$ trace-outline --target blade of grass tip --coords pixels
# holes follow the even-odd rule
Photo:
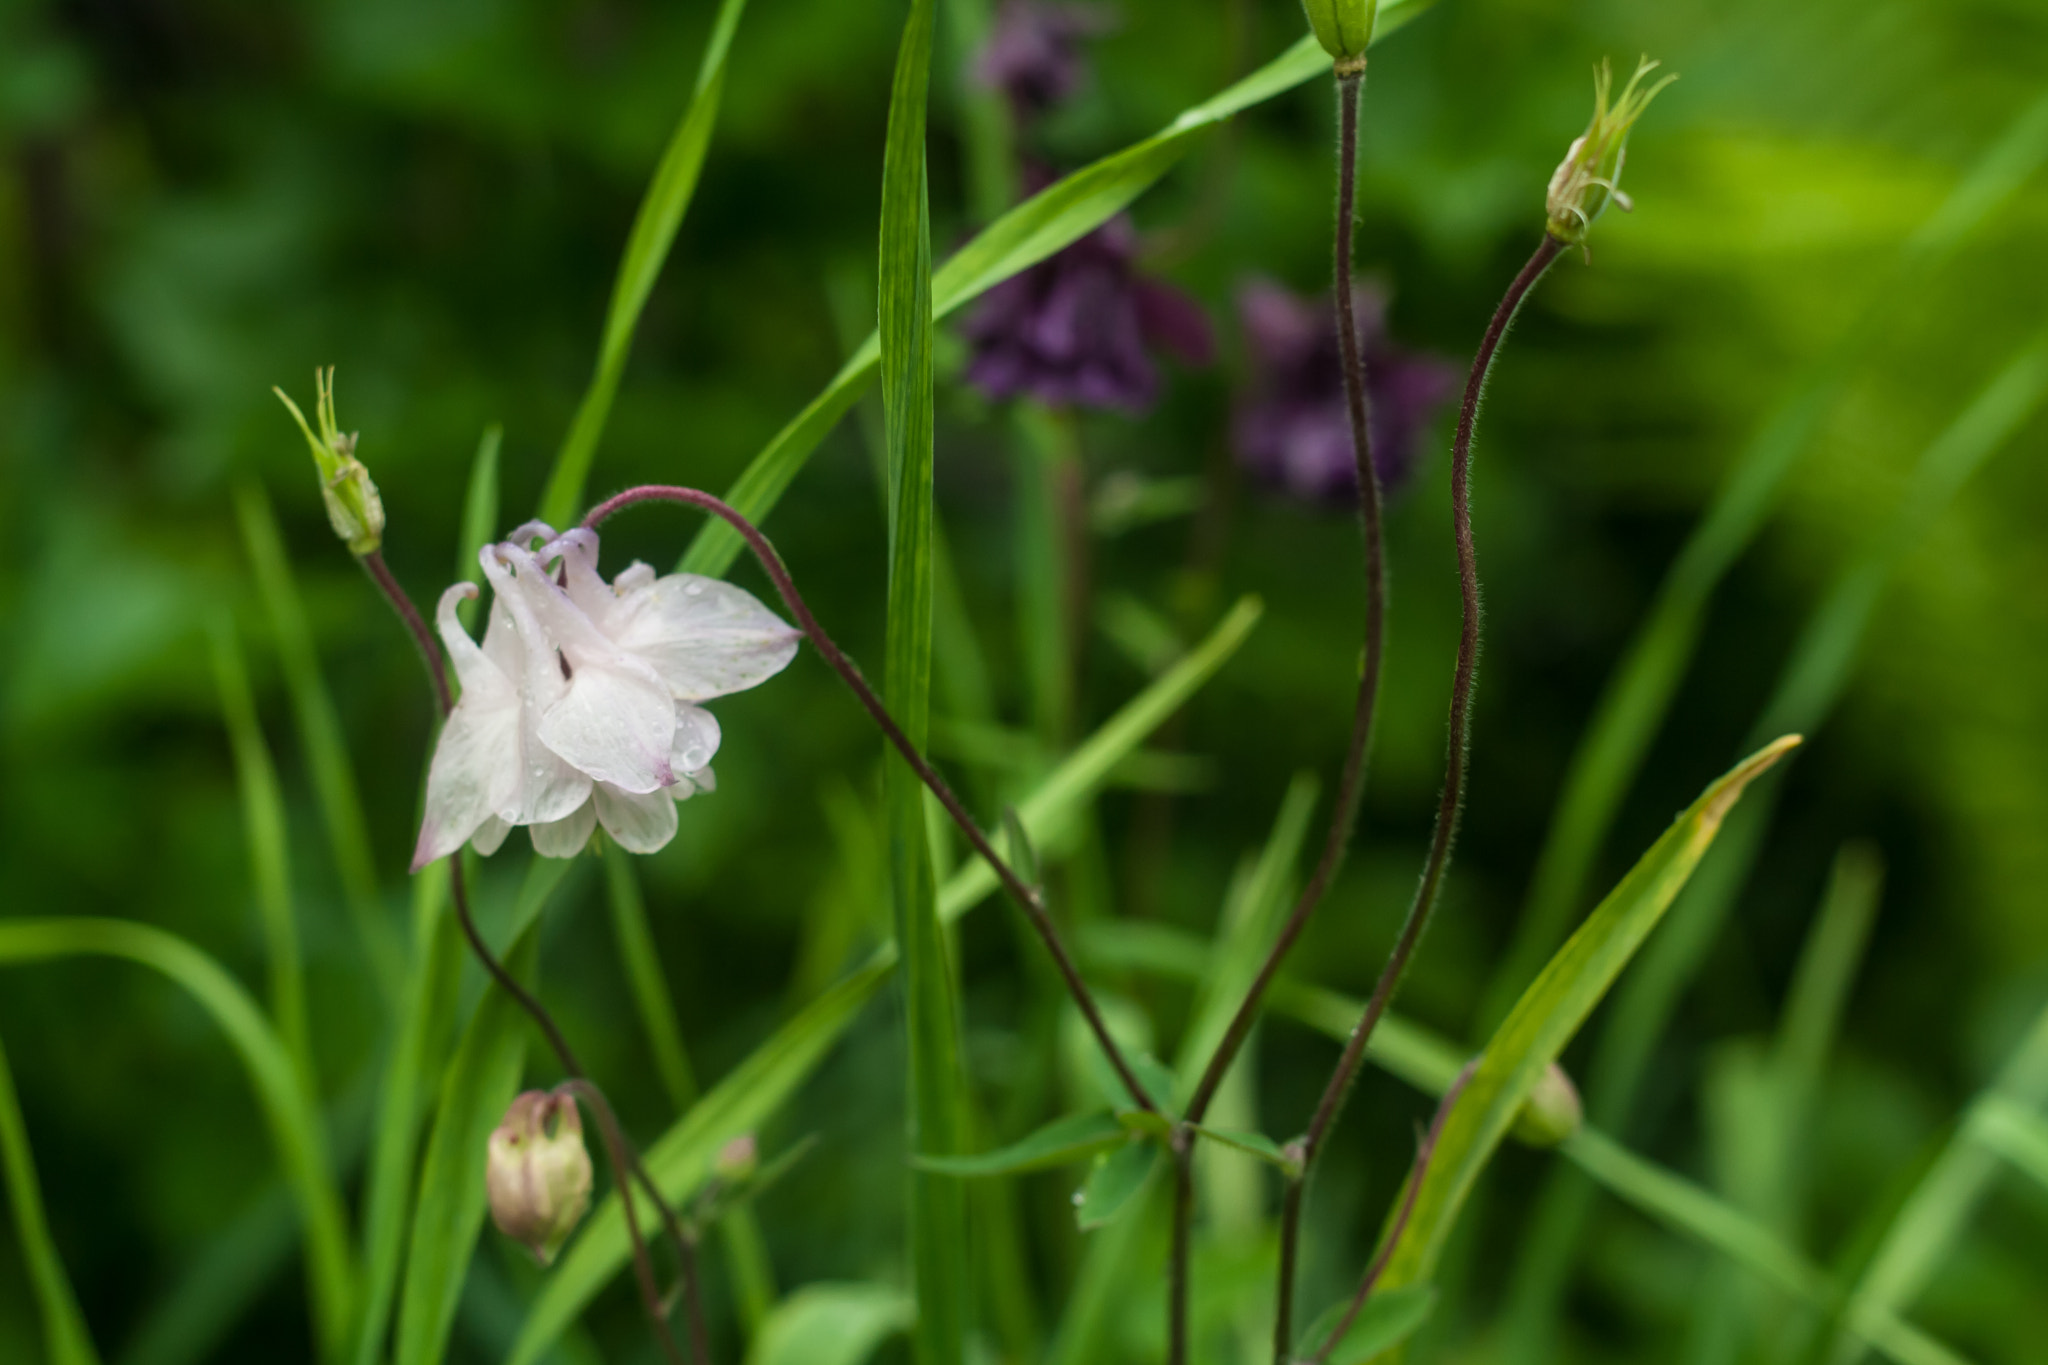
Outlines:
[[[500,468],[503,428],[495,422],[486,427],[480,438],[466,489],[453,581],[475,581],[479,571],[479,556],[482,548],[494,538],[500,515]],[[473,628],[479,599],[471,599],[458,604],[458,616],[467,628]]]
[[[607,313],[595,371],[557,457],[542,498],[539,519],[556,526],[568,525],[580,508],[589,471],[604,431],[641,315],[697,187],[718,114],[730,46],[746,0],[723,0],[708,40],[691,101],[671,137],[639,207],[622,255]]]
[[[271,1009],[284,1042],[309,1092],[318,1092],[306,1006],[303,958],[291,891],[285,811],[274,766],[262,735],[244,662],[230,617],[218,613],[208,622],[214,670],[237,773],[255,897],[263,932],[270,977]]]
[[[1566,931],[1585,894],[1598,854],[1693,655],[1705,606],[1727,571],[1753,540],[1775,503],[1776,494],[1878,338],[1930,277],[2012,199],[2048,157],[2048,98],[2031,104],[1973,166],[1945,202],[1906,243],[1855,322],[1791,387],[1732,466],[1712,505],[1662,583],[1651,611],[1611,675],[1568,767],[1560,798],[1531,878],[1531,889],[1512,944],[1489,988],[1480,1024],[1490,1028]]]
[[[893,80],[882,180],[878,306],[888,492],[890,555],[885,643],[884,703],[920,751],[928,740],[932,615],[930,539],[933,495],[933,389],[929,211],[926,178],[926,114],[933,31],[933,0],[911,0]],[[883,796],[905,1015],[909,1150],[917,1157],[966,1152],[970,1135],[966,1077],[960,1048],[958,989],[937,907],[923,784],[894,750],[884,757]],[[955,1365],[965,1350],[971,1252],[967,1238],[965,1193],[956,1181],[913,1169],[909,1178],[909,1250],[917,1312],[912,1332],[913,1358],[923,1365]]]
[[[657,1069],[678,1118],[696,1102],[700,1092],[682,1035],[681,1026],[659,960],[632,856],[608,839],[603,850],[608,894],[618,950]],[[734,1294],[744,1322],[754,1331],[770,1309],[775,1297],[773,1272],[753,1207],[744,1205],[727,1211],[718,1222],[731,1260]]]
[[[1257,598],[1248,596],[1239,600],[1202,643],[1127,703],[1085,741],[1074,749],[1017,807],[1018,817],[1041,854],[1060,852],[1078,814],[1116,766],[1130,755],[1229,660],[1256,624],[1264,608]],[[976,856],[949,879],[939,894],[940,917],[950,923],[996,890],[996,876],[986,863]]]
[[[2033,339],[1925,450],[1895,513],[1850,562],[1810,617],[1751,736],[1791,730],[1809,734],[1823,724],[1846,683],[1886,584],[1971,475],[2022,427],[2048,393],[2048,345]],[[1618,994],[1588,1072],[1588,1111],[1595,1123],[1624,1136],[1642,1076],[1680,995],[1703,961],[1754,866],[1776,804],[1776,783],[1767,779],[1731,817],[1716,847],[1672,913],[1670,923]],[[1545,1345],[1591,1211],[1592,1187],[1560,1170],[1539,1198],[1539,1211],[1510,1282],[1508,1339],[1533,1360]]]
[[[414,969],[384,1080],[363,1203],[364,1289],[352,1357],[355,1365],[377,1365],[383,1358],[404,1255],[407,1210],[411,1203],[416,1148],[429,1077],[440,1070],[440,1057],[459,991],[464,954],[457,923],[448,906],[447,863],[437,861],[414,878]]]
[[[1001,216],[957,252],[931,277],[934,317],[939,319],[1105,223],[1160,179],[1202,134],[1241,112],[1329,72],[1329,57],[1309,35],[1264,67],[1182,113],[1162,131],[1069,175]],[[820,393],[767,444],[725,495],[724,501],[758,524],[764,522],[808,458],[876,376],[880,355],[878,338],[870,337]],[[721,520],[704,524],[680,562],[682,571],[722,577],[743,549],[739,536]],[[1435,0],[1382,0],[1372,38],[1376,44],[1428,9]]]
[[[1402,1234],[1392,1250],[1379,1283],[1386,1290],[1429,1280],[1470,1190],[1534,1088],[1655,927],[1698,864],[1746,787],[1799,742],[1789,735],[1751,755],[1706,789],[1637,863],[1550,962],[1486,1046],[1458,1100],[1444,1120]]]
[[[110,919],[77,917],[60,919],[19,918],[0,921],[0,964],[15,965],[80,956],[103,956],[124,959],[152,969],[184,989],[221,1028],[245,1068],[299,1206],[306,1237],[306,1263],[319,1360],[339,1361],[347,1332],[354,1291],[346,1218],[313,1099],[279,1036],[246,990],[213,959],[185,940],[151,926]]]
[[[386,916],[363,806],[335,705],[322,675],[310,627],[269,500],[259,484],[243,484],[235,492],[237,519],[275,642],[330,849],[355,930],[385,1002],[395,1008],[403,992],[405,966],[397,935]]]
[[[666,1198],[673,1202],[688,1198],[709,1175],[718,1152],[734,1137],[757,1131],[819,1066],[848,1027],[892,975],[892,955],[884,953],[827,991],[757,1048],[644,1153],[644,1163]],[[627,1265],[629,1253],[623,1216],[616,1191],[600,1200],[543,1287],[506,1365],[535,1365],[562,1331]]]
[[[436,1117],[423,1160],[398,1313],[393,1358],[395,1365],[437,1365],[444,1359],[462,1288],[488,1208],[485,1177],[489,1137],[516,1092],[524,1065],[529,1028],[526,1013],[495,981],[489,985],[442,1078]],[[527,925],[504,961],[514,977],[530,989],[537,971],[538,923]]]
[[[0,1166],[18,1240],[42,1321],[45,1348],[52,1365],[100,1365],[98,1356],[47,1221],[29,1139],[4,1048],[0,1046]]]
[[[1901,1314],[1942,1264],[1950,1259],[1955,1243],[1998,1171],[1998,1158],[1979,1140],[1977,1115],[1987,1106],[2002,1102],[2033,1112],[2048,1100],[2048,1009],[2044,1009],[1989,1088],[1979,1095],[1943,1151],[1900,1207],[1849,1297],[1828,1359],[1835,1365],[1853,1365],[1866,1353],[1863,1340],[1873,1319]]]

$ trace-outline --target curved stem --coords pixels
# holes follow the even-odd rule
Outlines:
[[[853,693],[914,772],[935,797],[975,851],[990,866],[1012,900],[1018,904],[1052,956],[1072,996],[1136,1107],[1155,1114],[1158,1106],[1144,1090],[1112,1036],[1091,993],[1044,906],[1042,897],[1001,857],[950,788],[901,729],[857,667],[832,640],[809,609],[782,560],[762,532],[739,512],[708,492],[676,486],[648,485],[627,490],[596,506],[582,524],[592,529],[620,510],[643,502],[664,501],[696,507],[721,518],[741,535],[814,648]]]
[[[1398,987],[1437,902],[1461,816],[1468,761],[1469,719],[1480,639],[1479,587],[1470,513],[1470,468],[1472,443],[1480,400],[1497,351],[1524,299],[1565,247],[1548,233],[1514,279],[1492,317],[1470,371],[1454,439],[1452,477],[1453,517],[1462,601],[1462,627],[1450,705],[1446,774],[1423,874],[1388,961],[1330,1079],[1302,1142],[1304,1181],[1361,1067],[1368,1041]],[[1283,1246],[1298,1235],[1300,1200],[1291,1201],[1282,1231]],[[1283,1318],[1293,1284],[1281,1284]]]
[[[492,979],[538,1025],[573,1087],[588,1098],[599,1123],[623,1206],[644,1306],[670,1361],[682,1365],[683,1357],[671,1331],[654,1283],[652,1262],[638,1224],[629,1186],[636,1179],[660,1212],[682,1263],[687,1296],[696,1301],[694,1249],[680,1222],[627,1139],[602,1091],[589,1079],[558,1025],[540,1001],[509,972],[484,941],[470,910],[460,854],[450,859],[450,889],[459,924],[471,949]],[[439,646],[413,602],[377,552],[358,557],[413,638],[427,669],[443,718],[453,710],[453,703]],[[709,1347],[698,1341],[697,1365],[710,1365]],[[693,1336],[701,1325],[693,1321]]]

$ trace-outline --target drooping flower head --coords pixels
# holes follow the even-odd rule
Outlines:
[[[1019,123],[1038,118],[1072,97],[1084,84],[1088,71],[1080,48],[1083,40],[1106,31],[1114,23],[1108,11],[1093,5],[1044,3],[1040,0],[1003,0],[986,41],[974,60],[973,73],[980,84],[1005,94]]]
[[[544,1265],[550,1262],[584,1216],[592,1186],[593,1166],[584,1143],[580,1114],[572,1096],[558,1092],[528,1091],[516,1096],[488,1141],[486,1188],[492,1219],[502,1233],[527,1246]]]
[[[1254,369],[1253,390],[1234,415],[1233,440],[1240,463],[1261,480],[1305,500],[1346,504],[1356,498],[1356,464],[1346,407],[1333,301],[1302,299],[1269,280],[1244,284],[1239,293],[1239,311]],[[1367,377],[1368,422],[1374,466],[1384,488],[1394,493],[1408,481],[1418,464],[1419,438],[1435,414],[1457,390],[1457,369],[1435,357],[1410,352],[1396,345],[1387,331],[1385,299],[1363,284],[1354,291],[1354,310]]]
[[[1137,234],[1127,217],[1118,215],[1057,253],[988,290],[961,329],[973,352],[964,377],[991,400],[1025,395],[1054,406],[1079,406],[1141,413],[1157,396],[1159,376],[1150,348],[1158,347],[1193,365],[1207,364],[1214,354],[1211,328],[1199,304],[1175,288],[1142,276],[1136,268]]]
[[[1574,140],[1549,183],[1546,199],[1547,229],[1550,235],[1569,246],[1582,246],[1591,227],[1611,200],[1627,212],[1633,204],[1619,188],[1630,130],[1657,94],[1678,78],[1670,74],[1644,88],[1643,81],[1660,64],[1644,56],[1620,96],[1610,104],[1611,70],[1605,59],[1595,69],[1596,108],[1586,132]]]
[[[478,593],[474,584],[456,583],[440,599],[436,621],[463,690],[433,755],[414,871],[471,841],[480,855],[495,852],[512,826],[527,826],[538,854],[574,857],[600,823],[624,849],[647,854],[665,846],[677,829],[676,803],[714,786],[710,762],[720,743],[719,723],[699,703],[764,682],[795,657],[800,635],[743,589],[690,573],[658,577],[647,564],[633,563],[608,584],[597,572],[599,537],[586,527],[560,533],[536,521],[482,551],[479,562],[495,593],[482,645],[471,640],[455,613],[459,602]]]

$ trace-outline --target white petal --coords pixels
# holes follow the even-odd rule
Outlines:
[[[615,601],[611,588],[605,584],[597,569],[599,543],[596,531],[578,526],[554,539],[537,553],[537,559],[545,567],[559,556],[562,569],[563,589],[574,605],[595,621],[609,610]]]
[[[594,788],[594,803],[598,818],[621,847],[633,853],[651,854],[665,846],[675,835],[678,825],[675,803],[666,789],[644,794],[628,793],[601,781]]]
[[[655,582],[657,575],[650,565],[636,560],[630,564],[613,579],[612,590],[616,596],[623,597],[641,590]]]
[[[479,856],[492,856],[502,844],[512,826],[502,819],[494,815],[483,822],[471,839],[471,846]]]
[[[669,756],[676,723],[674,702],[652,666],[623,652],[603,635],[563,589],[556,585],[534,557],[514,547],[501,547],[514,568],[512,607],[524,635],[529,618],[555,649],[554,667],[562,690],[543,710],[535,733],[544,745],[590,778],[610,782],[631,792],[649,792],[674,782]],[[540,666],[529,664],[528,677]]]
[[[530,604],[525,570],[516,578],[499,556],[508,546],[486,547],[481,559],[496,593],[493,628],[499,626],[498,607],[503,606],[506,633],[500,635],[498,647],[509,655],[517,651],[520,724],[515,747],[521,782],[513,798],[497,812],[513,825],[544,823],[566,817],[588,800],[590,779],[543,743],[538,732],[547,708],[567,693],[568,681],[563,675],[561,657]],[[525,559],[533,576],[541,573],[529,554]],[[495,643],[487,633],[486,645]]]
[[[414,856],[413,871],[456,850],[517,791],[521,777],[518,759],[519,697],[514,685],[465,633],[455,615],[456,604],[476,591],[472,584],[458,584],[444,593],[437,609],[437,624],[463,687],[461,696],[439,738],[429,772],[424,818]]]
[[[721,743],[721,729],[714,715],[706,709],[685,702],[676,704],[676,728],[669,755],[672,769],[677,775],[687,775],[705,767],[711,762]]]
[[[675,800],[680,802],[697,793],[713,793],[716,789],[715,774],[713,768],[707,766],[701,769],[681,775],[675,786],[669,789]]]
[[[594,800],[586,800],[580,807],[562,819],[530,825],[530,833],[535,852],[542,856],[556,858],[573,858],[585,849],[596,826],[596,808]]]
[[[608,635],[624,650],[651,663],[679,699],[703,700],[753,687],[783,669],[795,655],[802,636],[746,591],[722,581],[692,574],[674,574],[626,593],[607,614],[602,624]]]

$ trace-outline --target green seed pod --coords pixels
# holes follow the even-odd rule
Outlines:
[[[333,396],[333,368],[316,371],[318,435],[309,425],[295,402],[278,387],[274,390],[296,420],[312,452],[321,484],[322,494],[332,529],[356,556],[371,554],[380,548],[385,519],[380,496],[365,467],[354,455],[358,435],[338,431]]]
[[[492,1219],[503,1234],[528,1246],[543,1264],[549,1263],[579,1223],[587,1208],[593,1177],[592,1164],[584,1144],[579,1111],[571,1095],[530,1090],[517,1096],[489,1138],[486,1183]]]
[[[1317,39],[1337,64],[1340,72],[1350,74],[1363,69],[1365,54],[1370,42],[1376,18],[1378,0],[1302,0],[1311,27]]]
[[[1630,130],[1654,97],[1677,78],[1669,75],[1645,88],[1642,82],[1659,64],[1644,57],[1620,96],[1610,104],[1611,71],[1604,59],[1595,70],[1596,109],[1585,133],[1575,140],[1550,180],[1546,202],[1549,235],[1568,245],[1583,246],[1590,228],[1612,200],[1626,211],[1633,206],[1619,187]]]
[[[1583,1106],[1575,1086],[1559,1065],[1553,1062],[1546,1069],[1515,1118],[1511,1135],[1526,1145],[1545,1148],[1559,1145],[1577,1133],[1583,1123]]]

